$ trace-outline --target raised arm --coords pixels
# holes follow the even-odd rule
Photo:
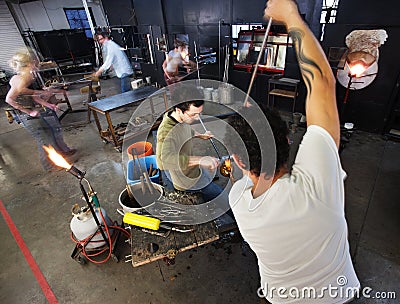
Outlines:
[[[265,12],[265,17],[272,17],[274,21],[278,21],[283,22],[286,26],[289,34],[293,40],[301,72],[308,92],[306,100],[306,109],[307,125],[317,125],[323,128],[331,134],[338,148],[340,139],[340,126],[336,102],[335,81],[333,74],[325,55],[319,43],[301,17],[295,2],[291,0],[268,0]]]

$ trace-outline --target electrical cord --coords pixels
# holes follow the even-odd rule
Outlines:
[[[100,250],[92,249],[96,251],[94,253],[90,253],[86,250],[86,246],[90,243],[97,243],[104,242],[104,239],[98,240],[92,240],[95,236],[100,234],[99,228],[95,234],[90,235],[84,239],[80,240],[77,240],[71,231],[71,237],[72,241],[76,243],[82,250],[81,252],[84,257],[89,261],[95,264],[102,264],[108,261],[112,254],[112,243],[116,240],[113,237],[117,235],[115,232],[111,237],[109,229],[121,230],[127,238],[130,238],[130,233],[125,229],[118,226],[116,221],[113,226],[108,226],[106,221],[102,213],[101,208],[98,208],[102,221],[101,229],[105,230],[107,236],[108,248],[108,253],[106,257],[102,260],[97,261],[92,258],[98,256],[106,251],[107,247]]]

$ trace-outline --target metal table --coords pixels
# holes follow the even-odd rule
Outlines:
[[[121,147],[123,140],[118,138],[115,132],[111,119],[110,114],[111,112],[135,103],[141,102],[159,90],[155,87],[151,86],[145,86],[131,91],[119,94],[106,98],[89,103],[89,108],[93,113],[94,118],[101,138],[103,141],[108,142],[112,141],[114,144],[116,149],[121,153]],[[103,135],[103,130],[100,123],[97,113],[105,115],[112,140],[108,137]],[[153,112],[153,101],[150,97],[150,105]],[[163,98],[166,98],[165,94]]]

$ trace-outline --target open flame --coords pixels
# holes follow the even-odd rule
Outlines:
[[[349,66],[350,71],[351,75],[358,77],[359,77],[366,71],[366,67],[362,64],[361,63],[357,63],[357,64]]]
[[[225,165],[228,170],[231,170],[231,159],[229,158],[227,159],[226,159],[224,163]]]
[[[67,162],[62,155],[57,152],[50,144],[49,147],[43,145],[44,150],[47,152],[49,158],[56,166],[64,168],[67,170],[70,170],[72,166],[72,165]]]

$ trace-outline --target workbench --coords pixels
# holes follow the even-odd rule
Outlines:
[[[175,258],[178,253],[186,251],[219,240],[219,232],[214,221],[197,225],[185,226],[185,228],[192,228],[193,232],[182,232],[170,231],[166,237],[161,236],[144,232],[139,229],[131,228],[131,252],[132,266],[136,267],[150,263],[161,259],[172,260]],[[157,244],[157,251],[153,252],[154,248],[154,244]]]
[[[164,260],[167,263],[173,262],[177,254],[191,249],[223,239],[227,239],[226,235],[231,235],[237,228],[236,222],[228,214],[224,214],[218,218],[205,223],[194,225],[175,226],[171,224],[174,227],[181,229],[188,229],[192,231],[188,232],[180,232],[172,230],[164,230],[153,231],[130,225],[131,231],[130,243],[131,247],[131,255],[129,258],[133,267],[136,267],[160,260]],[[192,204],[198,200],[196,197],[200,193],[185,194],[186,198],[178,199],[174,201],[186,204]]]
[[[153,115],[154,113],[153,101],[150,96],[158,90],[156,87],[150,86],[145,86],[137,89],[92,102],[88,106],[90,111],[92,111],[99,133],[101,139],[106,142],[113,142],[116,149],[121,153],[121,146],[124,138],[119,138],[115,132],[112,122],[111,118],[110,113],[121,108],[137,103],[139,103],[149,97],[150,101],[150,105]],[[105,136],[99,120],[98,113],[104,115],[105,115],[108,124],[109,136]]]

